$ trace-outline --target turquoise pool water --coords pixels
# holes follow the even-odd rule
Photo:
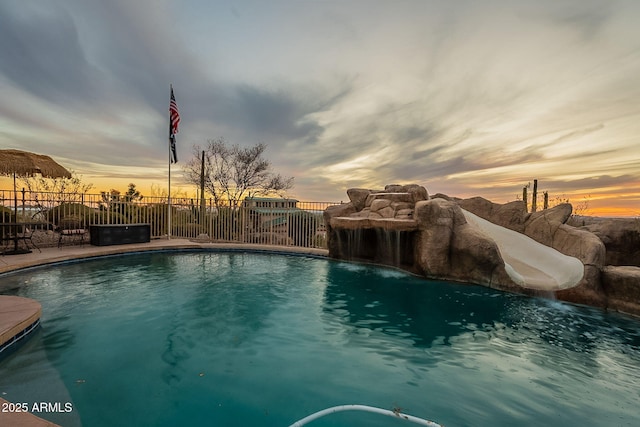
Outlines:
[[[202,252],[198,253],[151,253],[116,257],[43,268],[0,278],[4,288],[21,287],[3,292],[33,298],[43,303],[42,329],[19,350],[0,362],[0,396],[12,402],[51,402],[70,403],[73,410],[38,414],[63,425],[106,426],[287,426],[307,415],[330,406],[352,403],[403,409],[406,413],[433,420],[447,426],[501,426],[640,425],[640,321],[551,301],[506,294],[481,287],[426,281],[394,270],[304,257],[259,254]],[[340,413],[313,422],[309,426],[400,426],[408,423],[364,413]]]

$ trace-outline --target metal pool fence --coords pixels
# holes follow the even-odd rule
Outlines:
[[[213,242],[229,242],[292,246],[311,248],[326,248],[326,230],[322,213],[328,206],[338,204],[331,202],[304,202],[292,199],[270,198],[256,198],[248,199],[236,206],[226,203],[214,203],[213,199],[206,199],[203,204],[199,199],[185,198],[171,198],[171,237],[192,238],[205,237]],[[2,223],[19,222],[29,222],[50,233],[58,233],[68,223],[88,229],[95,224],[131,224],[150,223],[152,239],[169,236],[168,223],[169,211],[167,197],[148,197],[138,198],[109,193],[95,194],[33,192],[25,190],[0,190],[0,218]]]

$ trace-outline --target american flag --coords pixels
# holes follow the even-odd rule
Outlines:
[[[170,147],[171,163],[177,163],[176,142],[175,135],[178,131],[178,126],[180,121],[180,117],[172,86],[171,89],[171,93],[169,109],[170,121],[169,133],[170,143]]]

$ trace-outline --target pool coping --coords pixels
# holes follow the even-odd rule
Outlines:
[[[26,254],[0,256],[0,276],[14,272],[63,263],[78,262],[95,258],[147,252],[180,251],[247,252],[327,258],[329,253],[326,249],[252,244],[198,242],[186,239],[161,239],[146,243],[106,246],[65,246],[58,248],[43,248],[39,251]],[[18,342],[29,338],[29,334],[39,326],[42,305],[36,300],[14,296],[0,295],[0,349],[11,350]],[[59,427],[58,425],[27,412],[0,412],[0,425],[19,425],[27,427]],[[0,398],[0,404],[12,403]]]
[[[0,425],[7,426],[36,427],[60,427],[59,425],[36,416],[29,412],[7,411],[8,412],[0,411]],[[2,406],[11,404],[12,403],[2,398],[0,398],[0,404]]]
[[[16,345],[38,327],[41,314],[41,305],[38,301],[27,298],[15,296],[2,295],[0,299],[0,358],[6,350],[8,352]]]
[[[113,255],[118,255],[139,252],[162,251],[206,250],[215,251],[241,251],[312,256],[328,258],[328,250],[317,248],[308,248],[292,246],[285,246],[233,243],[219,243],[201,242],[185,239],[159,239],[146,243],[140,243],[123,245],[103,246],[64,246],[60,248],[42,248],[41,252],[33,252],[26,254],[0,256],[0,276],[5,273],[46,265]]]

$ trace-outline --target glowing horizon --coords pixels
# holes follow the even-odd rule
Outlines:
[[[567,191],[560,193],[549,192],[549,205],[552,207],[567,200],[571,203],[576,215],[607,217],[640,217],[640,209],[637,209],[637,202],[640,197],[639,186],[635,188],[624,188],[616,187],[601,189],[594,188],[592,192],[584,192]],[[93,179],[87,175],[82,175],[82,182],[86,184],[94,184],[87,194],[98,194],[115,190],[125,193],[130,183],[135,184],[138,191],[145,197],[165,197],[168,191],[167,181],[156,181],[152,179],[129,177],[111,178],[101,177]],[[436,187],[431,187],[422,183],[416,183],[425,186],[431,196],[441,193],[451,197],[467,198],[476,197],[482,197],[496,203],[506,203],[522,199],[522,189],[525,185],[512,187],[508,197],[488,197],[484,194],[470,190],[459,194],[445,193]],[[177,197],[197,198],[199,189],[194,185],[179,182],[172,185],[172,196]],[[332,199],[308,197],[303,193],[298,192],[294,189],[285,196],[297,199],[303,202],[347,202],[348,198],[345,190],[340,197],[336,197]],[[0,177],[0,190],[8,191],[13,189],[12,177]],[[543,206],[543,194],[546,191],[544,181],[539,181],[538,199],[537,206],[540,211]],[[528,192],[529,209],[531,206],[532,189],[529,185]],[[385,184],[362,188],[382,189]],[[18,192],[24,187],[18,182]],[[615,200],[617,204],[611,205],[610,200]],[[397,182],[402,185],[410,182]]]

